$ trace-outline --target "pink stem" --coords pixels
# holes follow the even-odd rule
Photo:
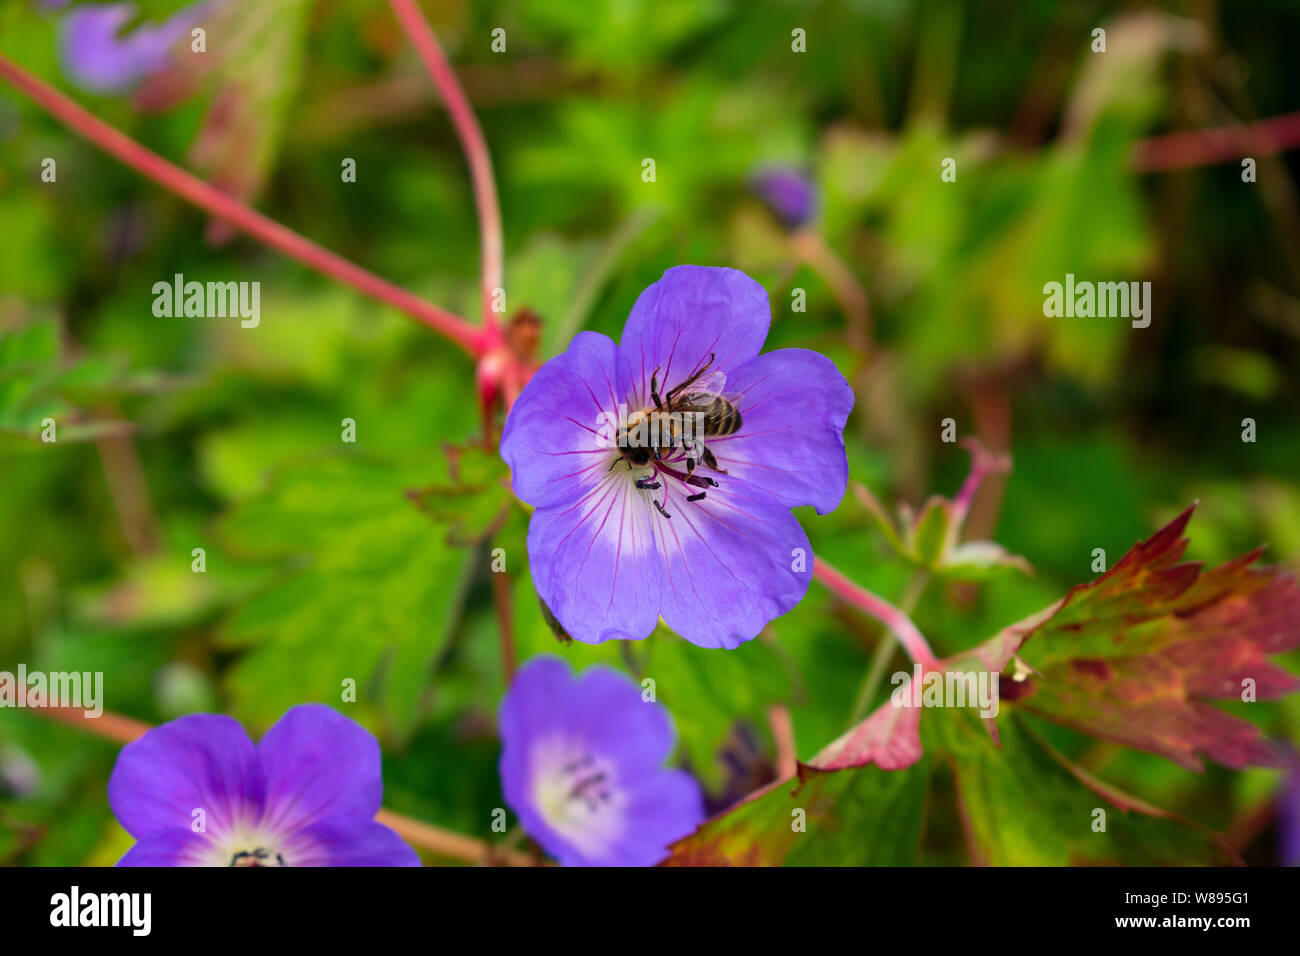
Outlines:
[[[961,442],[972,454],[971,470],[953,501],[952,523],[955,527],[961,528],[965,521],[979,487],[988,476],[1009,471],[1012,464],[1008,456],[990,451],[977,439],[969,438]]]
[[[911,659],[925,667],[937,667],[937,660],[926,640],[909,616],[901,609],[852,581],[821,558],[816,558],[813,575],[835,595],[881,623],[892,632]]]
[[[484,326],[494,332],[498,326],[497,314],[492,309],[493,292],[503,284],[503,243],[500,211],[490,156],[478,121],[424,14],[414,0],[390,0],[390,4],[408,39],[415,48],[438,89],[458,135],[468,163],[479,224],[481,251],[481,288]]]
[[[239,228],[259,241],[410,316],[452,340],[472,356],[479,357],[489,345],[482,331],[463,319],[362,268],[241,203],[225,193],[170,162],[99,119],[62,94],[0,55],[0,75],[65,125],[129,167],[219,219]]]
[[[1237,162],[1250,155],[1270,155],[1300,146],[1300,110],[1250,124],[1172,133],[1140,141],[1134,157],[1134,166],[1140,171],[1170,170],[1226,162]]]

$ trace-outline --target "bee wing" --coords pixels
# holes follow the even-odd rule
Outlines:
[[[721,394],[726,383],[725,373],[720,370],[712,370],[704,373],[685,390],[687,394],[693,396],[706,394],[711,395]]]

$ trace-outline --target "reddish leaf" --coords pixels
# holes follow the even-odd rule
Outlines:
[[[1199,564],[1179,563],[1188,542],[1182,535],[1191,515],[1191,507],[1146,542],[1137,545],[1097,581],[1074,588],[1050,616],[1015,641],[1015,635],[1001,635],[1004,645],[1015,644],[1038,673],[1026,681],[1018,702],[1028,710],[1083,732],[1161,754],[1190,769],[1202,769],[1201,756],[1235,769],[1252,764],[1277,765],[1278,755],[1252,724],[1206,702],[1211,699],[1241,699],[1245,679],[1253,679],[1258,699],[1274,698],[1300,688],[1298,678],[1272,663],[1267,656],[1300,646],[1300,590],[1293,579],[1276,568],[1253,569],[1259,550],[1204,573]]]
[[[867,718],[821,750],[807,765],[820,770],[833,770],[863,766],[873,763],[885,770],[899,770],[915,763],[923,756],[920,735],[920,708],[895,706],[890,702],[883,705]]]
[[[1001,699],[1085,733],[1161,754],[1190,769],[1202,769],[1202,756],[1236,769],[1252,764],[1277,765],[1278,755],[1252,724],[1206,701],[1241,697],[1244,680],[1253,679],[1258,699],[1271,699],[1300,688],[1300,679],[1272,663],[1267,656],[1300,646],[1300,590],[1293,579],[1276,568],[1253,569],[1259,550],[1204,573],[1196,563],[1179,563],[1188,543],[1183,536],[1192,507],[1146,541],[1136,545],[1109,571],[1091,583],[1076,586],[1061,601],[1004,630],[976,648],[939,662],[943,672],[1003,671],[1018,653],[1034,674],[1023,681],[1001,678]],[[891,701],[815,756],[809,765],[823,771],[876,764],[888,770],[903,767],[920,759],[919,709],[895,707]],[[994,721],[984,723],[996,740]]]

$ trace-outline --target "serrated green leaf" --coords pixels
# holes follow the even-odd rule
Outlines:
[[[257,726],[268,726],[290,705],[307,700],[339,701],[345,679],[355,682],[358,702],[374,704],[399,735],[409,731],[418,716],[421,696],[429,684],[433,662],[453,632],[466,587],[481,556],[477,551],[447,544],[447,531],[434,525],[405,498],[401,479],[439,467],[435,461],[404,467],[373,459],[334,455],[282,473],[267,493],[240,506],[223,522],[222,533],[233,549],[253,556],[282,558],[286,571],[246,603],[224,624],[222,642],[246,650],[226,682],[238,716]]]
[[[779,781],[703,824],[694,834],[674,844],[665,866],[786,865],[905,866],[915,862],[924,821],[929,767],[922,762],[904,771],[886,772],[872,766],[851,772],[812,773],[804,780]]]

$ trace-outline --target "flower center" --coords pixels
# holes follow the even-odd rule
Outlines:
[[[207,844],[202,853],[203,864],[210,866],[239,867],[286,867],[300,850],[291,851],[286,848],[291,842],[292,833],[266,826],[260,822],[254,823],[246,819],[236,819],[230,827],[219,827],[207,834]]]
[[[544,742],[535,761],[537,769],[534,786],[536,806],[548,825],[585,853],[595,856],[622,832],[624,797],[618,786],[613,766],[587,750],[551,741]]]
[[[257,847],[251,850],[240,850],[233,853],[228,866],[233,867],[282,867],[287,866],[281,854],[273,850],[262,847]]]

